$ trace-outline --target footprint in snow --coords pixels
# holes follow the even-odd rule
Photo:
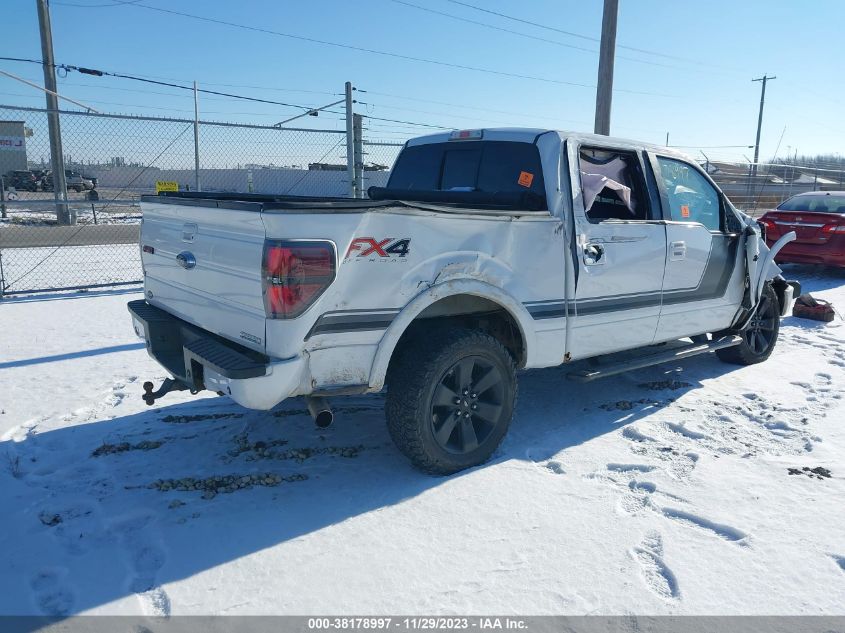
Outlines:
[[[698,453],[689,451],[683,453],[672,446],[664,445],[652,436],[643,433],[632,426],[627,426],[622,431],[622,436],[631,442],[630,447],[635,454],[646,457],[655,458],[668,463],[665,469],[673,478],[683,481],[694,471],[699,458]],[[680,425],[668,423],[668,427],[678,427],[677,433],[689,439],[698,434]],[[681,429],[687,433],[681,433]]]
[[[559,461],[551,460],[544,465],[550,471],[555,474],[560,474],[558,475],[566,474],[562,464]]]
[[[729,525],[717,523],[703,517],[681,510],[673,508],[661,508],[660,512],[666,517],[682,524],[697,528],[715,535],[727,541],[736,543],[741,546],[748,546],[747,538],[748,536],[745,532]]]
[[[621,513],[630,515],[634,515],[646,509],[653,509],[652,496],[657,491],[657,486],[653,483],[645,481],[638,481],[634,479],[627,484],[628,489],[620,498],[618,504],[618,508]]]
[[[608,463],[606,467],[608,471],[620,473],[630,473],[635,472],[644,473],[653,471],[656,467],[652,465],[633,463]]]
[[[684,424],[680,424],[669,422],[665,424],[671,431],[692,440],[708,440],[712,439],[709,435],[687,428]]]
[[[663,560],[663,547],[662,538],[658,532],[650,531],[644,538],[640,545],[632,549],[631,553],[635,560],[639,563],[644,580],[648,588],[659,597],[669,600],[676,600],[680,598],[680,590],[677,578]]]
[[[656,440],[649,436],[642,433],[632,426],[628,426],[623,429],[622,433],[623,437],[630,441],[640,443],[655,442]]]
[[[51,529],[51,533],[70,555],[81,555],[100,545],[108,539],[97,505],[87,498],[70,498],[57,505],[50,505],[43,507],[38,516],[41,523]]]
[[[157,574],[166,561],[166,553],[155,537],[156,529],[150,526],[154,517],[150,515],[141,515],[120,522],[117,526],[117,530],[121,535],[123,545],[128,555],[130,570],[127,580],[129,590],[138,596],[145,614],[153,616],[169,616],[171,607],[169,597],[163,588],[158,584]]]
[[[47,568],[39,571],[30,579],[30,586],[35,604],[45,616],[65,616],[71,613],[75,601],[73,593],[65,586],[62,580],[67,573],[65,568]]]

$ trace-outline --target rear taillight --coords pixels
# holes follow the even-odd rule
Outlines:
[[[265,310],[268,318],[277,319],[293,318],[302,314],[325,290],[335,278],[336,261],[334,244],[327,241],[281,240],[265,242],[263,264],[263,287]]]
[[[845,225],[839,224],[830,223],[823,226],[822,229],[822,233],[828,235],[839,233],[845,233]]]
[[[762,218],[758,220],[758,224],[762,231],[762,238],[765,240],[770,234],[776,230],[776,225],[774,221],[766,218]]]

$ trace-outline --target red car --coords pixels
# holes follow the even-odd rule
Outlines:
[[[782,263],[794,263],[817,264],[845,267],[845,191],[805,192],[792,197],[781,203],[776,209],[766,212],[758,221],[766,227],[766,240],[769,247],[783,235],[791,231],[796,231],[797,239],[787,244],[776,257],[776,261]]]

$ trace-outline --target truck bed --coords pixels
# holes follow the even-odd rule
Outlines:
[[[336,197],[318,197],[247,193],[207,192],[162,192],[156,195],[143,195],[140,201],[191,206],[213,206],[217,208],[262,212],[307,213],[359,213],[397,207],[447,213],[479,213],[530,214],[549,215],[547,210],[519,196],[500,194],[483,194],[479,192],[459,192],[401,191],[378,188],[373,188],[376,199],[359,199]]]

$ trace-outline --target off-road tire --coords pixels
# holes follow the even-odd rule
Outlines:
[[[386,415],[388,430],[397,448],[420,470],[433,474],[446,475],[486,462],[497,448],[507,431],[517,398],[516,366],[510,353],[496,338],[482,331],[456,327],[439,327],[419,332],[399,349],[391,362],[387,377]],[[471,389],[465,396],[457,381],[469,373],[470,379],[460,384],[484,386],[488,382],[487,371],[496,371],[497,384],[475,394]],[[453,389],[461,401],[448,405],[439,404],[445,394],[450,394]],[[496,418],[492,424],[472,411],[479,406],[487,416]],[[446,427],[455,418],[451,433]],[[466,423],[472,427],[464,437]],[[496,416],[490,416],[487,411],[497,411]],[[472,448],[473,437],[477,443],[477,448]]]
[[[759,309],[744,330],[731,332],[741,336],[743,340],[739,345],[716,350],[717,357],[724,362],[741,365],[753,365],[767,360],[773,351],[778,339],[780,320],[780,310],[777,296],[771,284],[767,283],[764,287],[761,296]],[[756,343],[752,345],[751,338],[758,337]],[[765,345],[760,343],[765,338]]]

